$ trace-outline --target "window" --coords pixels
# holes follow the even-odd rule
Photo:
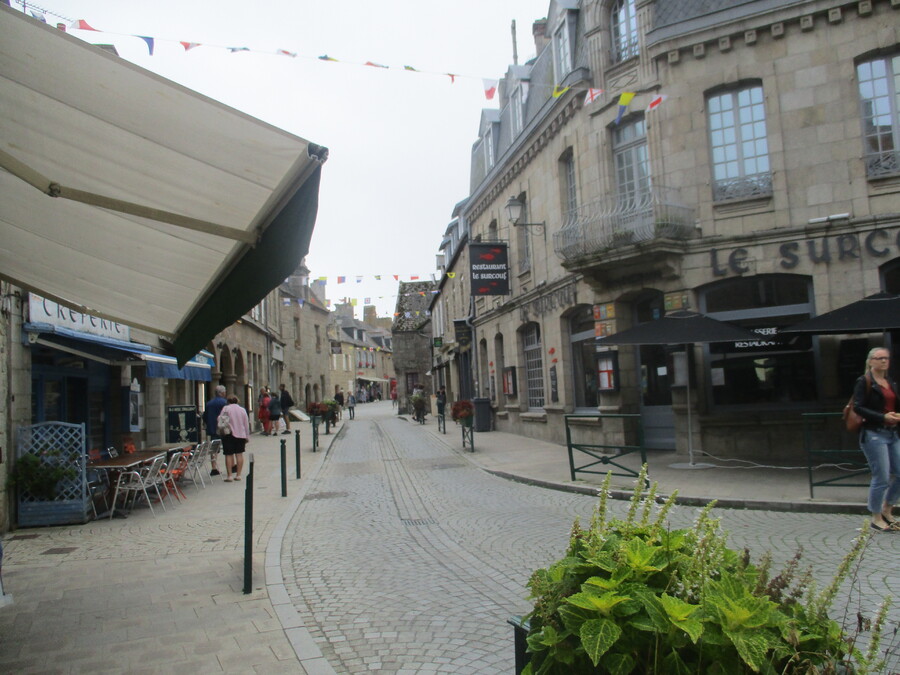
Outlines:
[[[714,318],[731,322],[759,333],[759,341],[716,343],[709,346],[712,400],[715,405],[731,406],[768,404],[770,408],[815,402],[818,396],[812,342],[810,336],[795,336],[785,339],[778,335],[778,330],[807,318],[811,312],[810,283],[807,277],[791,275],[762,275],[757,277],[739,278],[713,284],[700,294],[701,310]]]
[[[562,192],[562,209],[564,215],[573,214],[576,210],[578,205],[577,200],[577,192],[574,155],[570,147],[563,155],[560,160],[560,172]]]
[[[635,7],[635,0],[617,0],[612,7],[611,16],[611,23],[613,54],[613,62],[618,63],[637,56],[639,52],[638,30],[637,15]]]
[[[642,117],[629,123],[617,126],[613,134],[613,147],[618,207],[618,214],[613,224],[614,231],[634,231],[648,219],[652,220],[652,205],[649,198],[650,184],[648,154],[645,131],[645,123]]]
[[[494,157],[493,134],[492,129],[489,127],[486,132],[483,140],[485,164],[487,170],[494,166],[495,159]]]
[[[555,83],[560,84],[572,69],[572,58],[571,54],[568,16],[565,15],[559,26],[554,33],[552,38],[554,54],[554,69]]]
[[[900,55],[893,55],[860,63],[857,68],[863,128],[864,154],[867,176],[875,177],[900,171],[900,155],[898,149],[900,138]]]
[[[763,89],[759,86],[752,86],[711,96],[708,100],[708,116],[714,185],[714,200],[719,201],[728,199],[767,196],[772,193],[772,182],[769,163]]]
[[[522,130],[524,126],[524,106],[527,95],[527,83],[520,83],[513,92],[510,104],[513,136],[518,135]]]
[[[584,305],[577,308],[577,312],[570,318],[569,325],[572,353],[574,396],[574,403],[576,408],[595,408],[599,405],[598,390],[598,361],[596,349],[595,324],[593,313],[593,307],[589,305]]]
[[[542,360],[542,349],[540,333],[540,326],[536,323],[528,323],[523,330],[523,346],[525,359],[528,407],[530,409],[539,409],[544,407],[544,390]]]
[[[301,345],[301,325],[300,318],[294,316],[293,320],[294,332],[295,345],[298,349]]]
[[[315,344],[316,352],[319,353],[321,352],[321,344],[320,325],[314,325],[315,337]]]
[[[529,227],[513,227],[516,232],[517,246],[518,272],[521,274],[531,270],[532,258]],[[518,198],[525,206],[521,218],[521,222],[529,222],[530,216],[526,196],[523,192]]]

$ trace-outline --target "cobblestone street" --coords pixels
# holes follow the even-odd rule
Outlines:
[[[561,557],[573,519],[579,514],[586,523],[596,498],[519,484],[477,470],[442,439],[400,418],[369,416],[365,412],[347,426],[294,517],[285,538],[282,563],[287,590],[299,615],[337,673],[511,673],[513,668],[512,630],[505,620],[528,610],[526,583],[531,572]],[[720,514],[733,548],[748,547],[756,557],[770,549],[776,560],[787,560],[802,545],[806,564],[812,564],[819,579],[827,582],[864,521],[861,516],[721,510]],[[874,538],[860,572],[861,584],[849,604],[852,617],[860,606],[869,614],[899,576],[889,563],[898,543],[889,537]],[[673,528],[689,525],[698,509],[678,506],[672,513]],[[610,502],[613,511],[624,516],[624,502]]]

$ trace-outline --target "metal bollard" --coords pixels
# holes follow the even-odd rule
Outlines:
[[[286,458],[286,440],[281,438],[280,445],[280,455],[281,477],[282,498],[287,496]]]
[[[250,594],[252,590],[252,560],[253,528],[252,524],[253,518],[253,491],[254,469],[254,455],[249,452],[248,461],[248,470],[245,479],[245,522],[244,545],[244,579],[243,594]]]
[[[312,446],[313,452],[317,452],[318,442],[318,424],[316,415],[311,417],[312,431]]]
[[[295,432],[295,448],[296,470],[296,478],[299,479],[301,478],[301,462],[300,439],[300,431],[298,428]]]

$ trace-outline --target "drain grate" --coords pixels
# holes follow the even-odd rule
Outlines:
[[[46,555],[56,555],[67,554],[77,550],[77,547],[57,547],[46,550],[41,554]]]
[[[435,520],[431,518],[424,518],[422,519],[401,519],[401,522],[406,525],[411,526],[431,525],[436,524]]]

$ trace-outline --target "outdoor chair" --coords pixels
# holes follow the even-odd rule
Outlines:
[[[205,488],[205,482],[201,468],[205,462],[208,455],[209,442],[205,441],[197,444],[192,450],[185,451],[186,464],[184,474],[182,477],[182,481],[190,481],[196,486]]]
[[[173,494],[176,500],[180,502],[182,498],[187,499],[179,485],[187,469],[187,464],[188,460],[183,450],[177,450],[170,454],[164,465],[161,475],[161,479],[162,485],[167,494]]]
[[[104,469],[97,469],[87,466],[85,475],[87,495],[94,515],[94,519],[98,519],[98,513],[95,502],[98,495],[102,498],[105,507],[108,512],[109,506],[107,496],[110,489],[110,484],[108,472]],[[91,449],[87,458],[90,462],[101,458],[99,449]]]
[[[161,455],[155,459],[149,465],[138,470],[123,472],[119,474],[114,493],[110,513],[110,519],[113,517],[120,490],[124,495],[123,508],[127,507],[129,496],[132,501],[132,510],[138,497],[142,494],[146,500],[151,512],[155,516],[148,489],[153,488],[156,492],[158,501],[162,504],[162,496],[159,490],[158,478],[165,462],[165,457]]]

